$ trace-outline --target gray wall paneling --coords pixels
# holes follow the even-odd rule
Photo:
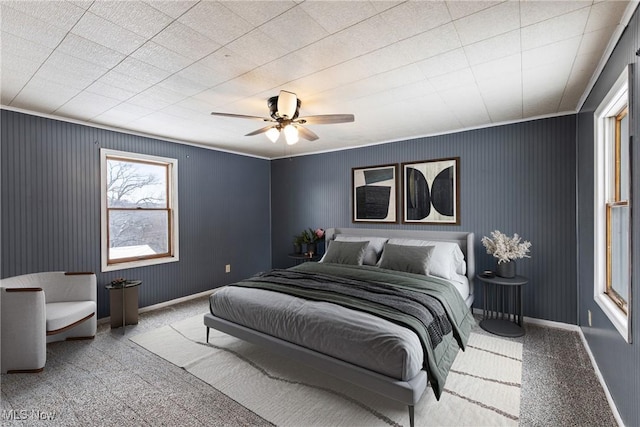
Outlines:
[[[293,264],[286,254],[292,251],[292,237],[307,227],[344,227],[422,229],[471,231],[476,234],[477,271],[495,268],[494,258],[486,253],[479,240],[496,228],[509,234],[518,233],[532,243],[532,258],[517,261],[517,273],[530,277],[530,282],[525,288],[525,316],[576,324],[577,302],[575,268],[575,116],[571,115],[509,125],[336,152],[276,160],[272,162],[272,250],[274,267],[285,267]],[[460,157],[461,226],[351,224],[351,168],[449,157]],[[477,299],[482,296],[476,289]]]
[[[270,168],[269,161],[110,131],[3,110],[1,111],[1,152],[1,277],[41,271],[61,270],[70,271],[95,271],[98,275],[98,316],[109,316],[108,294],[103,285],[117,277],[141,279],[140,306],[147,306],[204,291],[244,278],[270,267]],[[179,171],[180,261],[156,266],[100,273],[100,162],[99,151],[100,147],[177,158]],[[224,273],[224,264],[231,264],[231,274]]]
[[[640,47],[639,13],[637,9],[634,15],[577,117],[577,150],[578,168],[577,172],[578,210],[578,274],[579,296],[579,323],[624,423],[628,426],[640,426],[640,408],[638,401],[640,394],[640,284],[640,207],[640,150],[637,145],[640,132],[638,116],[640,109],[640,76],[639,61],[636,52]],[[631,121],[633,141],[632,156],[632,230],[634,238],[632,245],[632,280],[633,344],[627,344],[594,300],[594,276],[593,272],[594,254],[594,214],[593,210],[594,154],[594,112],[626,65],[634,63],[635,78],[632,89],[635,93]],[[592,312],[592,327],[588,325],[588,310]]]

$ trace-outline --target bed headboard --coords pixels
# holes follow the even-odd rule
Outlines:
[[[467,277],[469,281],[470,291],[470,297],[473,298],[475,268],[474,245],[474,234],[469,232],[443,231],[410,230],[388,229],[343,228],[342,228],[330,228],[325,231],[325,237],[328,246],[329,240],[334,240],[336,235],[341,234],[346,234],[354,236],[365,236],[395,238],[404,238],[424,240],[454,242],[458,244],[464,254],[467,265]]]

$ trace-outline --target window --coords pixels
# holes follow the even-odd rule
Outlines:
[[[595,113],[596,148],[595,157],[595,277],[594,296],[595,300],[625,339],[630,343],[630,295],[631,263],[630,252],[631,248],[630,159],[629,128],[629,69],[627,68],[618,79]]]
[[[178,259],[177,159],[173,159],[102,149],[101,154],[101,182],[102,192],[101,235],[102,271],[110,271],[177,261]]]

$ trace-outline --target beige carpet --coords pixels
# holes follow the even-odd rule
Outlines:
[[[158,329],[131,337],[132,341],[172,363],[185,369],[262,417],[279,426],[367,426],[408,425],[408,411],[406,406],[329,376],[288,359],[282,359],[261,348],[212,329],[209,344],[206,344],[206,329],[203,323],[203,316],[199,315]],[[459,353],[447,380],[442,398],[438,402],[429,388],[415,409],[415,426],[490,426],[518,424],[520,408],[520,390],[522,367],[522,344],[495,336],[472,332],[467,350]]]

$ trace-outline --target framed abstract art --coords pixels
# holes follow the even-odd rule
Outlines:
[[[352,169],[352,219],[354,223],[360,222],[377,223],[397,223],[397,201],[398,165],[392,164]]]
[[[460,225],[459,200],[459,157],[446,159],[428,160],[401,164],[401,171],[403,179],[402,192],[403,197],[402,212],[402,223]]]

